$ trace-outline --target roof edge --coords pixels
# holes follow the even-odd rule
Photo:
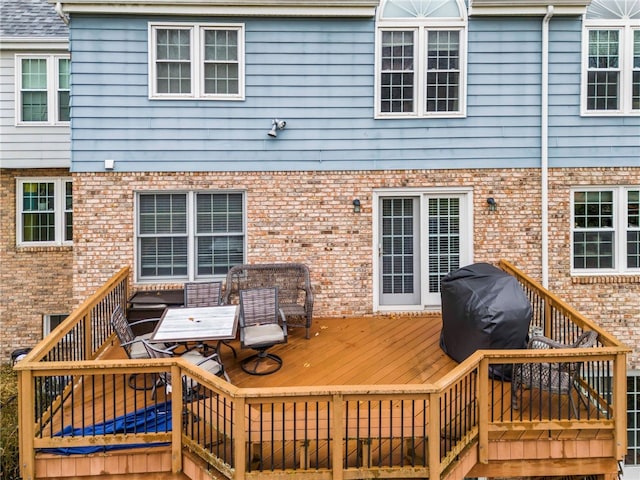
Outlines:
[[[525,15],[529,16],[546,15],[548,11],[548,7],[553,7],[554,15],[584,15],[592,0],[523,0],[516,2],[512,0],[470,0],[469,15],[482,16],[512,16]]]
[[[68,38],[64,37],[0,37],[0,50],[17,50],[40,51],[69,51],[69,43]]]
[[[63,11],[67,13],[129,14],[188,15],[245,16],[316,16],[373,17],[380,0],[136,0],[73,0],[65,1],[47,0],[53,4],[60,3]]]

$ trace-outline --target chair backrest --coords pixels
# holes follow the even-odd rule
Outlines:
[[[270,324],[278,324],[278,287],[265,287],[261,288],[249,289],[240,291],[240,324],[241,328],[246,326]]]
[[[121,306],[117,305],[111,315],[111,324],[121,344],[130,358],[131,355],[131,342],[135,340],[135,336],[129,324]]]
[[[221,304],[222,282],[220,281],[213,282],[187,282],[184,286],[184,307],[202,307],[215,306]]]

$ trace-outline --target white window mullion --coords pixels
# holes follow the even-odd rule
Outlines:
[[[188,247],[187,257],[188,267],[188,275],[189,281],[194,281],[196,277],[197,265],[197,258],[196,251],[197,247],[196,228],[197,217],[196,198],[196,193],[192,191],[188,192],[187,225]]]
[[[427,87],[426,83],[427,73],[427,33],[423,25],[416,31],[415,46],[415,59],[416,65],[414,66],[416,73],[414,77],[414,86],[416,109],[418,116],[424,116],[426,113],[426,91]]]

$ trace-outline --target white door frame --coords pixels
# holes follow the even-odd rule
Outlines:
[[[424,212],[427,198],[435,196],[461,195],[461,213],[460,236],[468,241],[461,243],[460,266],[468,265],[473,262],[473,189],[469,187],[456,187],[448,188],[402,188],[378,189],[373,191],[372,212],[372,240],[373,312],[398,311],[417,311],[432,310],[436,311],[440,309],[440,303],[426,304],[424,300],[428,294],[427,269],[423,261],[422,265],[426,268],[421,268],[421,295],[422,301],[417,305],[380,305],[380,257],[379,253],[380,245],[380,215],[379,206],[381,197],[393,197],[420,196],[420,212],[418,230],[420,237],[420,255],[422,259],[427,258],[428,248],[425,235],[428,230],[425,220]]]

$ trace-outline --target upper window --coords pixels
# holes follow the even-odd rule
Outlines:
[[[576,190],[572,192],[572,234],[573,254],[572,265],[574,273],[636,273],[640,271],[640,186],[635,187],[595,188]]]
[[[456,0],[385,0],[381,6],[377,24],[376,71],[376,118],[388,118],[465,116],[466,19],[466,9]]]
[[[243,25],[227,24],[223,25],[203,24],[175,24],[150,24],[150,97],[170,99],[195,98],[204,99],[239,100],[244,99],[244,29]]]
[[[70,179],[64,178],[31,178],[29,179],[19,179],[17,185],[17,244],[23,246],[72,244],[72,183]]]
[[[640,114],[640,1],[614,0],[593,0],[587,11],[585,22],[583,77],[582,112],[587,115],[629,115]]]
[[[70,121],[70,60],[68,56],[50,55],[24,56],[19,54],[16,58],[16,79],[17,85],[16,118],[18,124],[57,124]]]
[[[154,279],[189,280],[225,275],[232,266],[244,263],[244,201],[242,193],[222,193],[200,192],[165,193],[139,193],[137,200],[137,246],[138,280]]]

